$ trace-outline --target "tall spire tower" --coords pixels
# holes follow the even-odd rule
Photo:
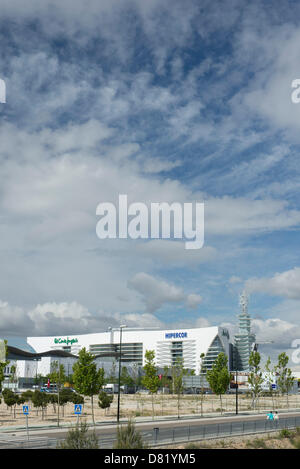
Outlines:
[[[239,371],[249,371],[249,362],[250,354],[253,348],[253,344],[255,343],[255,337],[251,330],[251,320],[250,316],[248,312],[248,308],[249,298],[246,292],[247,291],[243,291],[239,298],[240,313],[238,316],[239,322],[238,326],[239,328],[238,332],[234,337],[234,368]]]

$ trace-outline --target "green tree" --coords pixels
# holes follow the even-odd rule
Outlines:
[[[272,404],[272,409],[274,410],[275,407],[274,402],[274,390],[272,386],[272,385],[274,382],[274,381],[276,374],[275,368],[272,368],[271,365],[271,360],[269,356],[265,365],[265,377],[269,390],[270,394],[271,392]]]
[[[160,385],[162,389],[167,388],[169,388],[170,383],[169,374],[169,368],[168,366],[164,366],[162,376],[161,375]]]
[[[72,403],[76,405],[76,404],[80,404],[84,405],[84,397],[79,394],[75,392],[76,393],[73,393],[72,399]]]
[[[67,403],[72,402],[73,404],[73,392],[71,389],[67,388],[62,388],[60,392],[60,405],[62,406],[63,412],[63,417],[64,415],[64,408]]]
[[[116,375],[116,363],[117,362],[113,361],[110,372],[108,379],[108,383],[115,384],[119,383],[118,382],[118,379]]]
[[[294,380],[291,369],[287,367],[288,361],[289,363],[289,358],[285,352],[282,353],[278,355],[278,362],[275,368],[277,376],[277,383],[279,390],[282,394],[282,395],[286,394],[287,400],[287,406],[289,406],[288,395],[293,386]]]
[[[132,367],[132,375],[133,383],[136,393],[137,388],[140,384],[141,383],[141,379],[139,371],[139,365],[136,363],[134,363]]]
[[[5,404],[14,411],[14,418],[16,418],[16,405],[19,405],[25,402],[23,398],[9,389],[4,389],[2,393]]]
[[[249,362],[250,372],[248,377],[248,381],[252,398],[252,408],[255,409],[260,395],[263,389],[263,384],[264,380],[263,375],[260,366],[261,357],[258,351],[253,351],[250,353]]]
[[[94,356],[84,348],[82,348],[79,353],[79,357],[77,362],[73,366],[73,377],[75,390],[80,394],[91,398],[92,412],[92,419],[95,425],[94,415],[93,398],[94,395],[99,393],[99,391],[105,383],[104,370],[103,368],[99,368],[98,372],[95,362],[94,364]]]
[[[151,393],[152,401],[152,419],[154,419],[154,396],[157,392],[160,384],[159,378],[157,374],[157,368],[155,364],[155,352],[152,350],[146,350],[145,355],[145,361],[144,370],[145,374],[142,378],[142,385]]]
[[[24,399],[24,402],[30,402],[32,399],[33,391],[31,390],[28,390],[24,391],[21,395],[22,399]]]
[[[160,387],[162,392],[161,395],[161,402],[162,416],[163,414],[163,408],[165,399],[164,396],[164,390],[167,388],[169,391],[169,386],[170,382],[169,377],[169,370],[168,366],[164,366],[163,371],[161,374],[160,383]]]
[[[227,390],[230,383],[230,375],[227,364],[228,362],[227,356],[221,351],[213,364],[212,369],[207,371],[207,380],[213,393],[214,393],[220,397],[221,411],[221,415],[223,411],[222,404],[222,396]]]
[[[57,388],[60,389],[64,382],[65,383],[67,379],[64,365],[62,364],[57,361],[52,361],[54,362],[51,362],[50,372],[47,376],[47,378],[49,378],[51,383],[56,383]]]
[[[4,370],[6,366],[10,363],[8,359],[7,361],[7,340],[0,340],[0,345],[1,349],[5,348],[4,349],[3,351],[6,359],[5,360],[5,361],[0,362],[0,391],[2,391],[2,384],[4,380]]]
[[[10,368],[10,374],[9,381],[13,384],[15,385],[16,384],[17,376],[17,367],[16,365],[12,365]]]
[[[36,386],[40,386],[45,380],[46,377],[44,377],[40,374],[36,374],[34,379],[34,383]]]
[[[42,419],[44,419],[44,412],[49,402],[48,396],[46,393],[35,390],[32,396],[32,402],[34,407],[38,409],[41,408],[42,412]]]
[[[101,390],[98,397],[98,404],[100,408],[105,409],[105,414],[107,410],[108,409],[109,409],[113,401],[113,395],[110,395],[105,392],[106,391]]]
[[[203,405],[205,396],[205,392],[204,388],[206,377],[206,369],[204,365],[205,355],[204,353],[201,353],[200,358],[200,371],[199,375],[200,379],[200,393],[201,413],[201,417],[203,417]]]
[[[48,399],[48,402],[53,405],[53,410],[55,414],[56,412],[56,407],[58,404],[58,394],[52,394],[52,393],[47,395]]]
[[[57,361],[52,361],[51,364],[50,372],[47,377],[50,381],[52,384],[56,383],[57,391],[57,423],[59,427],[60,417],[60,411],[61,401],[60,397],[61,393],[61,388],[62,384],[66,381],[66,378],[65,369],[63,365]],[[54,403],[53,400],[52,398],[52,403]]]
[[[76,425],[76,427],[69,430],[66,439],[61,442],[57,444],[57,449],[99,449],[98,439],[94,430],[90,435],[88,432],[88,426],[85,422],[81,422],[80,425]]]
[[[134,381],[132,377],[130,375],[126,366],[123,366],[121,371],[120,382],[121,380],[121,385],[129,386],[133,386],[134,385]]]
[[[172,385],[173,393],[177,395],[177,415],[179,420],[180,414],[180,400],[183,393],[184,387],[183,382],[183,378],[188,372],[184,368],[183,363],[183,359],[181,358],[177,358],[174,364],[171,368],[172,381]]]

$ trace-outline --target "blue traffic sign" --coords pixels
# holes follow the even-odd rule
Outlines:
[[[272,389],[276,389],[277,387],[277,385],[276,384],[272,384]]]
[[[74,413],[78,415],[82,413],[82,404],[75,404],[74,407]]]
[[[29,413],[29,406],[27,405],[23,405],[23,413],[24,415],[28,415]]]

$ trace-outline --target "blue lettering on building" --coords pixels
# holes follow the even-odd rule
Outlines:
[[[168,339],[173,339],[171,338],[175,339],[182,338],[187,338],[187,332],[174,332],[170,333],[165,333],[165,338]]]

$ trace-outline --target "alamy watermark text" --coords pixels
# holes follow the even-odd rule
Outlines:
[[[171,204],[164,202],[150,204],[150,214],[146,204],[139,202],[132,203],[128,207],[127,194],[119,194],[118,207],[114,204],[109,202],[101,203],[97,206],[96,214],[101,217],[97,224],[96,229],[97,236],[101,239],[109,238],[114,239],[118,238],[123,239],[129,238],[134,239],[168,239],[172,238],[177,239],[185,239],[185,249],[201,249],[204,243],[204,203],[179,203],[175,202]]]

